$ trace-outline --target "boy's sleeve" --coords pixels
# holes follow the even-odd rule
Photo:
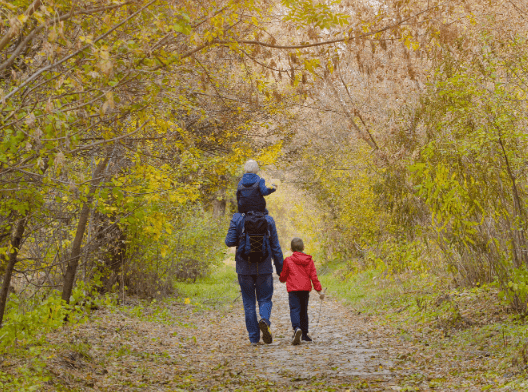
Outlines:
[[[279,278],[280,282],[284,282],[283,283],[287,281],[287,278],[289,274],[289,265],[288,258],[286,258],[283,263],[283,268]]]
[[[309,272],[310,278],[313,284],[313,286],[316,291],[320,291],[322,290],[322,286],[318,278],[314,262],[312,261]]]
[[[265,196],[266,196],[276,191],[276,189],[274,188],[267,188],[265,184],[265,180],[262,178],[261,178],[259,183],[259,187],[262,195]]]

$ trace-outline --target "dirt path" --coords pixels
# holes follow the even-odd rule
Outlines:
[[[285,286],[275,278],[274,285],[272,324],[275,339],[272,344],[257,347],[253,362],[256,369],[260,368],[269,380],[281,382],[293,380],[297,381],[315,378],[319,380],[332,379],[332,383],[353,382],[358,376],[381,381],[391,380],[392,374],[388,369],[393,365],[386,354],[383,343],[364,333],[366,325],[362,325],[359,331],[356,324],[363,323],[352,315],[341,305],[328,297],[321,303],[316,292],[312,292],[310,297],[309,312],[312,337],[314,341],[310,343],[303,342],[301,346],[291,346],[291,325],[289,315],[288,297]]]
[[[383,320],[361,314],[352,307],[343,305],[329,294],[322,304],[315,292],[311,297],[309,311],[311,334],[314,342],[291,346],[291,328],[286,288],[275,275],[272,317],[273,344],[250,346],[247,334],[241,298],[235,298],[238,283],[235,276],[231,275],[233,291],[206,301],[211,307],[179,300],[145,304],[132,303],[127,306],[109,306],[95,312],[87,323],[68,326],[48,336],[44,367],[52,376],[43,390],[94,391],[282,391],[290,389],[308,391],[462,391],[502,390],[515,391],[526,390],[524,381],[506,389],[500,388],[511,375],[500,370],[504,363],[486,347],[476,349],[470,342],[451,340],[441,330],[423,329],[418,326],[386,327]]]
[[[224,311],[197,311],[193,306],[175,303],[158,307],[150,306],[139,311],[135,308],[98,311],[96,321],[70,328],[67,332],[70,350],[64,351],[64,332],[49,337],[62,348],[46,365],[57,378],[49,382],[52,391],[60,384],[70,390],[125,391],[224,390],[283,390],[287,388],[318,391],[327,390],[351,390],[364,389],[374,391],[398,390],[397,380],[402,374],[391,373],[395,352],[388,353],[387,349],[399,343],[381,328],[374,326],[370,320],[357,315],[329,297],[321,304],[316,294],[311,297],[309,313],[311,320],[313,342],[295,346],[290,345],[291,332],[286,287],[276,280],[272,318],[273,343],[269,345],[250,346],[244,322],[242,303],[240,298]],[[322,313],[318,325],[317,320],[320,308]]]

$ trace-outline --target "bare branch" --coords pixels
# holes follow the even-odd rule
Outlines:
[[[293,45],[279,45],[253,40],[235,40],[231,41],[225,40],[218,40],[211,42],[214,43],[231,44],[235,42],[241,44],[258,45],[278,49],[301,49],[326,45],[343,42],[347,42],[352,40],[364,38],[381,33],[382,32],[396,28],[406,23],[406,22],[443,5],[448,1],[428,8],[394,24],[372,32],[362,34],[352,37],[349,36],[332,40],[312,43]]]
[[[117,29],[130,20],[136,16],[145,9],[157,1],[158,0],[152,0],[144,6],[124,20],[115,26],[107,32],[101,35],[94,40],[92,44],[88,44],[84,46],[80,49],[59,61],[55,63],[41,69],[36,72],[24,82],[5,96],[4,100],[8,101],[7,100],[27,85],[37,78],[42,74],[54,68],[81,53],[92,46],[94,42],[95,43],[105,38]]]
[[[0,51],[2,51],[16,35],[18,30],[15,26],[11,26],[7,33],[0,40]],[[28,8],[25,12],[24,15],[27,17],[31,16],[34,13],[36,9],[40,7],[41,3],[41,0],[35,0]]]
[[[378,150],[378,147],[369,132],[368,136],[362,131],[356,123],[353,116],[348,109],[343,101],[332,80],[328,76],[325,81],[332,91],[335,97],[339,103],[343,111],[348,119],[350,124],[355,130],[357,135],[362,139],[374,150]]]

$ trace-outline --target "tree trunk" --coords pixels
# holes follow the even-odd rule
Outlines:
[[[26,225],[28,213],[26,213],[26,216],[20,219],[17,224],[14,234],[11,241],[11,251],[5,271],[2,287],[0,294],[0,328],[2,325],[2,323],[6,305],[12,275],[19,251],[20,245]]]
[[[72,246],[70,257],[64,279],[62,298],[66,303],[69,303],[74,283],[82,248],[82,243],[88,220],[90,213],[91,205],[96,189],[102,178],[102,175],[107,165],[109,158],[107,157],[99,163],[94,172],[86,202],[83,205],[80,215],[76,234]]]
[[[103,292],[110,292],[114,284],[119,281],[119,276],[123,271],[126,255],[127,248],[126,241],[127,237],[126,232],[122,231],[116,224],[116,231],[112,234],[112,238],[107,240],[108,251],[108,255],[104,260],[105,266],[103,270],[103,274],[101,279]],[[119,283],[121,287],[123,282]]]
[[[215,199],[214,201],[213,199],[213,215],[215,218],[219,218],[225,216],[226,208],[226,200],[219,200]]]
[[[508,175],[511,181],[513,202],[514,206],[514,218],[519,215],[521,222],[524,222],[525,213],[521,198],[518,191],[515,177],[510,165],[509,161],[502,138],[502,133],[500,128],[496,126],[499,138],[498,139],[503,155]],[[523,229],[515,229],[513,247],[514,260],[517,258],[516,267],[520,269],[521,263],[528,267],[528,257],[527,252],[528,246]],[[518,246],[516,247],[516,241]],[[516,252],[516,248],[519,250]]]
[[[225,216],[226,208],[226,190],[223,186],[222,188],[218,190],[215,194],[215,198],[212,203],[213,209],[213,217],[215,218],[219,218]]]
[[[10,225],[7,225],[0,234],[0,246],[6,245],[11,241],[12,228]],[[6,270],[9,259],[8,255],[2,254],[0,257],[0,274],[4,274]],[[5,222],[13,222],[16,217],[15,212],[13,209],[8,216]]]
[[[29,216],[29,206],[24,215],[17,221],[14,233],[11,238],[11,253],[1,261],[5,267],[4,274],[4,278],[2,284],[2,288],[0,292],[0,328],[2,325],[3,319],[12,276],[17,259],[20,250],[20,246]],[[45,158],[42,174],[45,174],[49,165],[49,160]],[[16,212],[12,210],[9,216],[10,218],[16,216]],[[40,182],[40,178],[36,178],[34,182],[38,183]]]

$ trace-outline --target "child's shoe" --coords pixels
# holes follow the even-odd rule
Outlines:
[[[302,341],[311,342],[312,342],[312,340],[310,336],[309,337],[308,333],[304,334],[303,332],[302,337]]]
[[[301,343],[301,339],[302,331],[300,328],[296,328],[293,335],[292,341],[292,345],[298,345]]]
[[[259,329],[261,330],[262,334],[262,340],[267,344],[271,344],[272,342],[272,336],[270,328],[267,322],[263,319],[262,318],[259,322]]]

